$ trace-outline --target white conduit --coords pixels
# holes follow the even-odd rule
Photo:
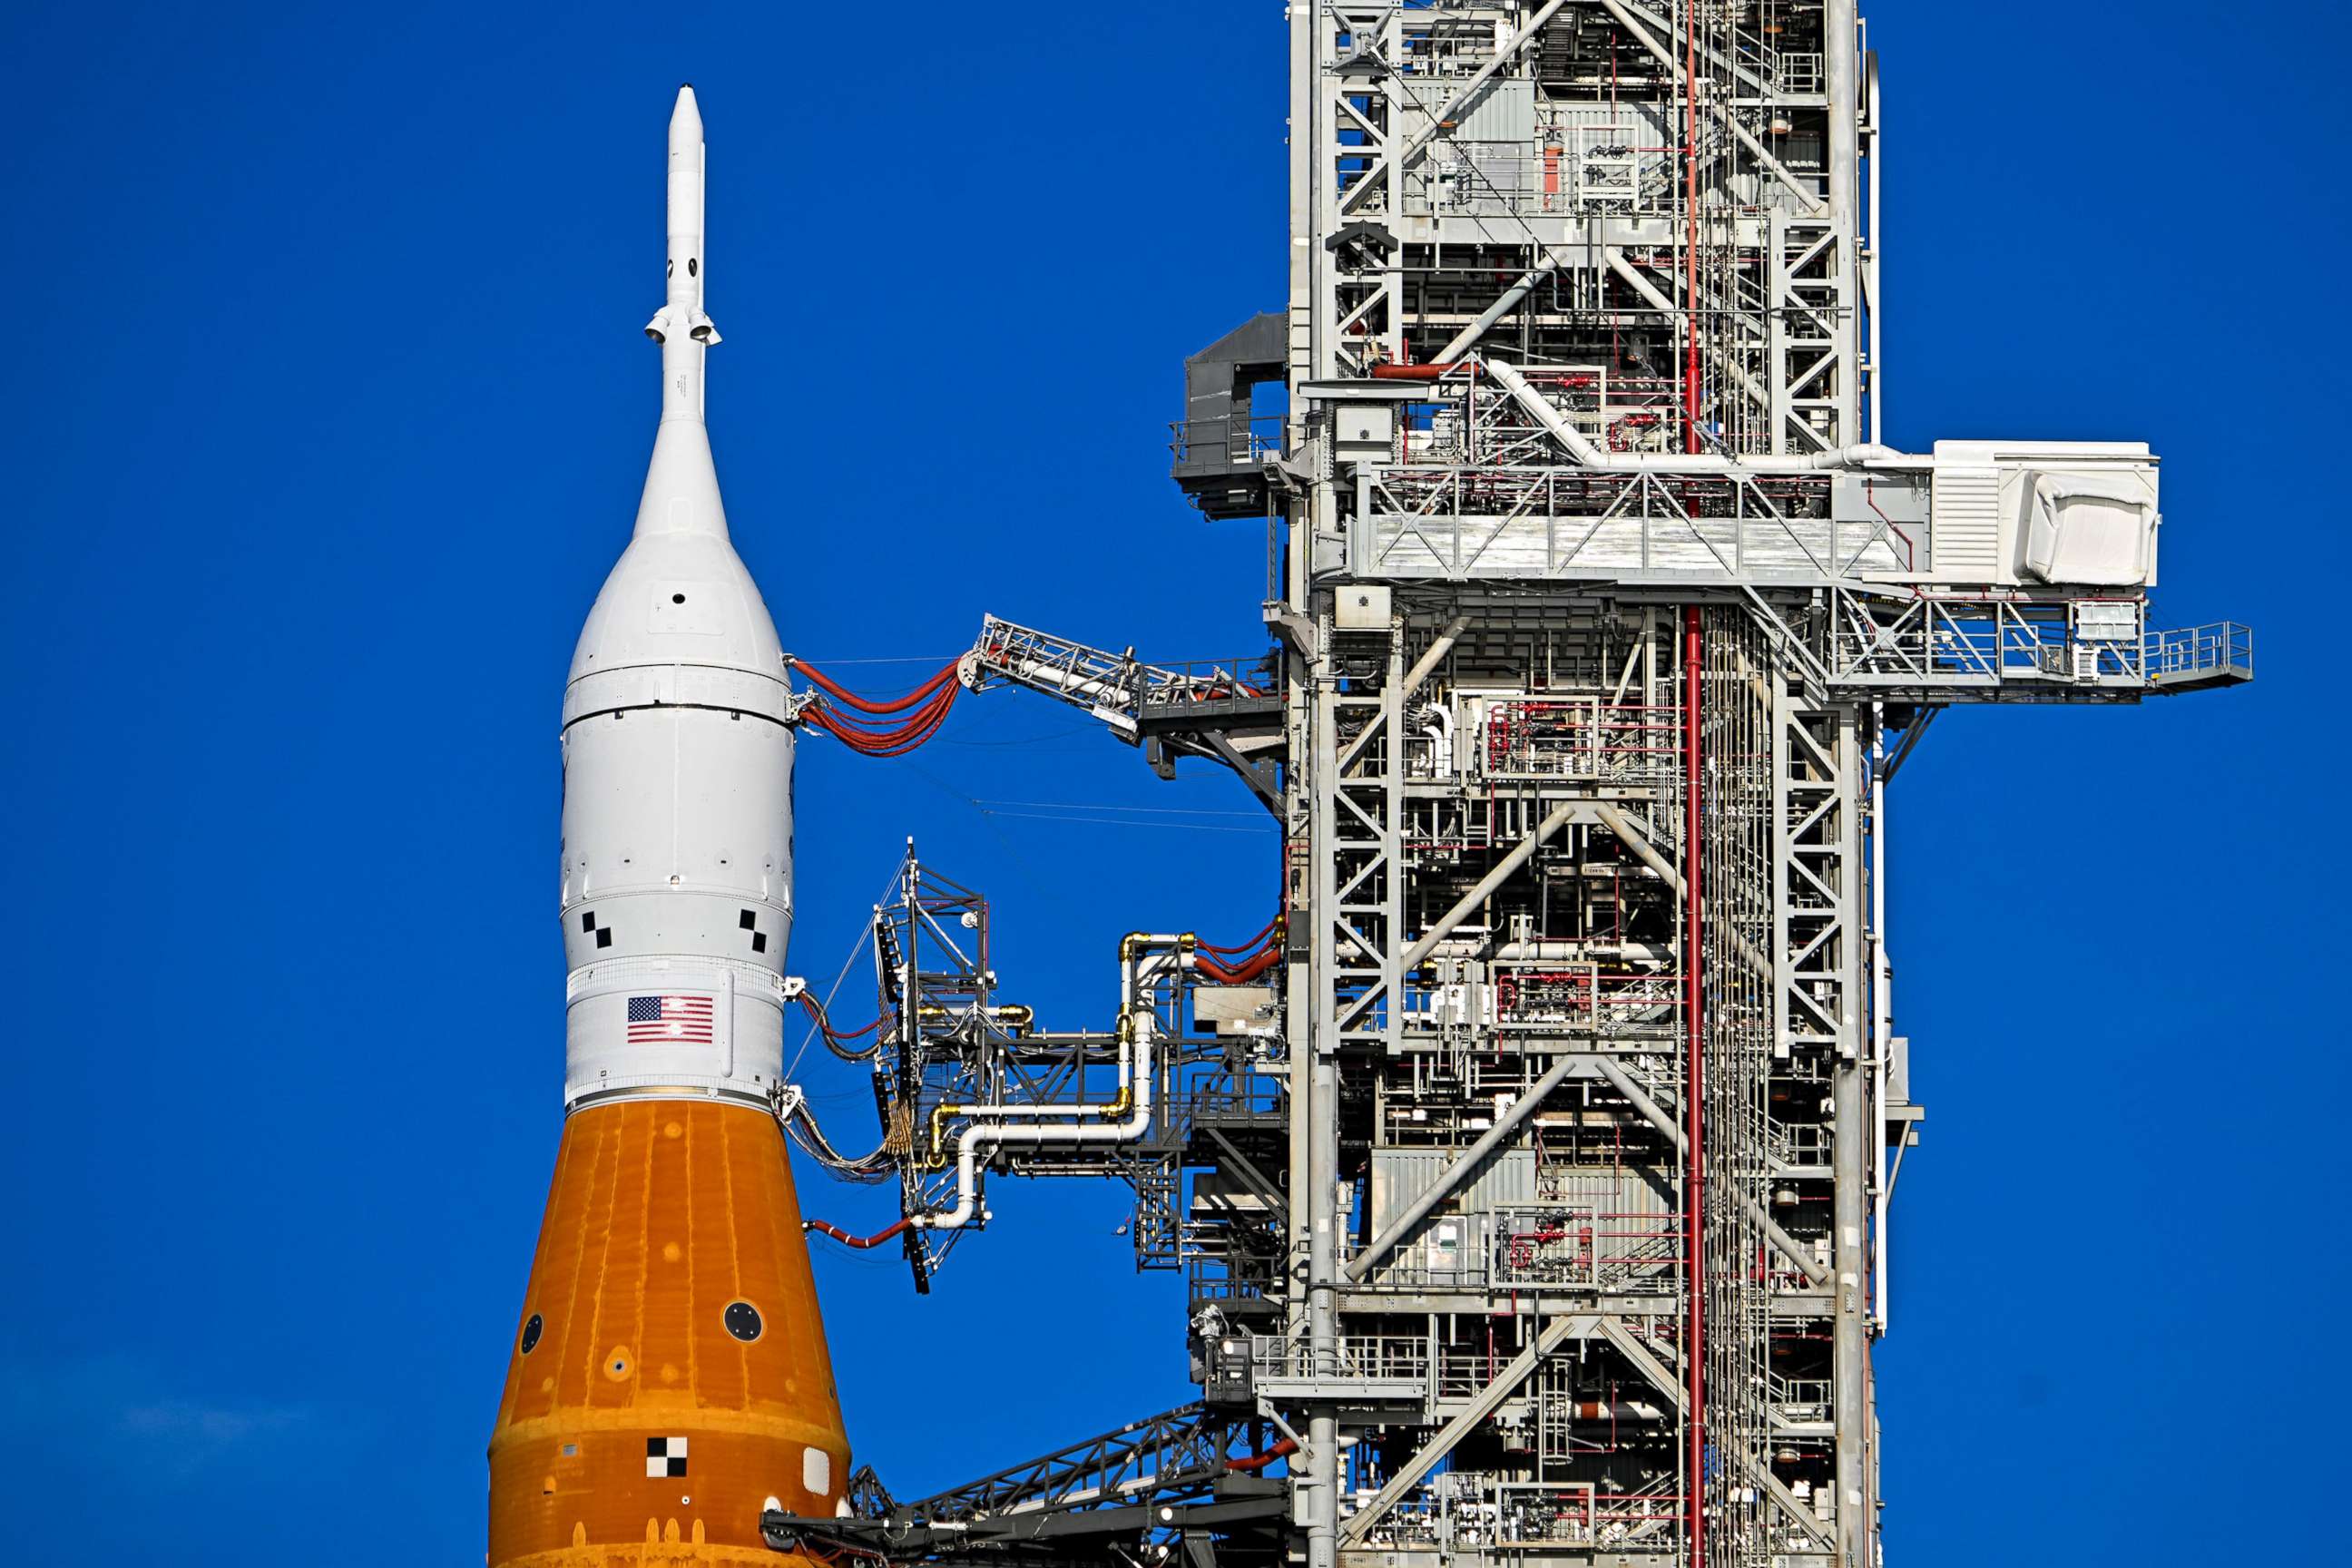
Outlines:
[[[1645,454],[1604,452],[1564,416],[1514,365],[1481,355],[1477,361],[1580,466],[1612,471],[1664,470],[1680,472],[1710,471],[1796,472],[1859,468],[1873,462],[1925,465],[1932,460],[1879,445],[1859,444],[1811,455],[1750,455],[1734,458],[1714,454]]]
[[[1666,1412],[1656,1405],[1641,1401],[1601,1402],[1569,1401],[1564,1409],[1570,1419],[1591,1422],[1608,1421],[1661,1422],[1667,1419]]]
[[[1558,269],[1561,259],[1557,252],[1547,250],[1539,260],[1432,359],[1432,363],[1448,365],[1473,347],[1485,333],[1534,290],[1544,279]]]
[[[959,1137],[957,1150],[957,1205],[951,1209],[911,1217],[916,1227],[945,1230],[962,1227],[979,1215],[979,1152],[984,1147],[1125,1142],[1139,1139],[1150,1126],[1153,1106],[1156,1014],[1140,1001],[1144,976],[1171,962],[1190,962],[1191,939],[1171,935],[1138,933],[1122,943],[1120,1096],[1112,1104],[1079,1106],[971,1106],[960,1109],[978,1118]],[[1008,1125],[1005,1119],[1034,1117],[1109,1117],[1124,1105],[1127,1113],[1118,1120],[1066,1122],[1045,1125]]]
[[[1444,707],[1432,707],[1422,732],[1431,739],[1433,745],[1433,769],[1440,777],[1451,775],[1454,768],[1454,724],[1452,712]]]

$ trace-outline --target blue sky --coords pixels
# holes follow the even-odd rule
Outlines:
[[[663,125],[677,81],[695,81],[709,127],[713,436],[736,537],[791,647],[824,661],[951,655],[988,612],[1171,658],[1255,649],[1262,539],[1194,516],[1163,477],[1182,356],[1282,296],[1284,34],[1274,0],[1145,8],[1045,0],[1005,14],[771,6],[14,6],[0,26],[7,288],[19,314],[0,390],[18,500],[5,588],[8,1074],[0,1331],[0,1487],[17,1562],[344,1563],[478,1563],[486,1439],[559,1128],[562,969],[555,915],[556,701],[578,623],[629,528],[657,407],[656,357],[637,330],[660,300]],[[2346,420],[2341,313],[2322,299],[2346,240],[2336,104],[2344,23],[2290,5],[2071,6],[1881,5],[1887,122],[1887,436],[2148,438],[2166,458],[2163,620],[2254,622],[2263,678],[2251,689],[2121,711],[1959,711],[1938,725],[1894,792],[1898,1014],[1929,1119],[1895,1201],[1894,1334],[1880,1357],[1889,1548],[1906,1568],[1994,1559],[2201,1563],[2225,1528],[2286,1559],[2323,1550],[2306,1479],[2341,1401],[2343,1031],[2331,994],[2344,857],[2318,548]],[[931,748],[891,764],[811,741],[800,773],[799,969],[829,977],[909,833],[940,868],[993,894],[1007,987],[1071,1026],[1102,1022],[1119,931],[1174,925],[1242,936],[1261,923],[1274,844],[1263,832],[1046,823],[982,801],[1232,810],[1247,802],[1214,775],[1164,784],[1076,713],[1007,693],[966,702]],[[903,1495],[957,1479],[1183,1398],[1174,1280],[1131,1276],[1111,1192],[1025,1184],[921,1300],[893,1261],[819,1255],[852,1439]],[[803,1177],[811,1214],[879,1224],[883,1194]],[[809,1087],[856,1126],[856,1080],[823,1065]],[[947,1364],[989,1420],[938,1419]]]

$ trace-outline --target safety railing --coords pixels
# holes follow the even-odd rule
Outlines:
[[[1274,673],[1273,653],[1223,659],[1198,659],[1150,666],[1141,704],[1148,714],[1159,710],[1192,709],[1207,703],[1280,698],[1281,688]]]
[[[1801,1420],[1826,1417],[1832,1408],[1832,1385],[1829,1380],[1793,1378],[1769,1372],[1766,1390],[1769,1403],[1786,1418]]]
[[[1253,1375],[1259,1381],[1373,1383],[1426,1388],[1431,1372],[1430,1341],[1424,1336],[1395,1334],[1339,1335],[1328,1353],[1318,1358],[1307,1342],[1276,1335],[1252,1336],[1251,1348]]]
[[[1188,1119],[1192,1121],[1259,1121],[1279,1116],[1285,1109],[1285,1085],[1279,1080],[1253,1072],[1218,1075],[1188,1089],[1184,1095]]]
[[[1372,1268],[1366,1284],[1383,1289],[1434,1290],[1490,1289],[1645,1291],[1672,1275],[1682,1257],[1680,1221],[1670,1212],[1635,1212],[1585,1206],[1474,1214],[1436,1218]]]
[[[1585,1480],[1499,1481],[1474,1471],[1442,1471],[1408,1494],[1366,1532],[1364,1544],[1375,1548],[1442,1547],[1465,1550],[1569,1546],[1597,1547],[1655,1545],[1688,1519],[1687,1500],[1669,1475],[1631,1490],[1604,1490]]]
[[[1349,569],[1366,576],[1448,579],[1614,577],[1651,573],[1767,580],[1833,580],[1909,573],[1930,558],[1924,523],[1839,517],[1826,475],[1599,470],[1586,468],[1363,466],[1357,468],[1358,510],[1349,528]]]
[[[1677,708],[1612,701],[1598,694],[1496,701],[1486,707],[1481,763],[1485,774],[1496,778],[1571,778],[1623,780],[1670,776],[1676,772],[1682,726]]]
[[[2231,621],[2111,639],[2075,633],[2064,600],[2025,602],[1929,595],[1891,600],[1833,590],[1834,624],[1827,642],[1828,674],[1835,681],[1871,686],[1953,689],[2021,685],[2062,699],[2067,687],[2088,689],[2093,695],[2209,687],[2252,679],[2252,630]]]
[[[1234,416],[1171,422],[1170,447],[1174,468],[1180,475],[1221,470],[1254,470],[1283,450],[1285,419],[1280,416]]]
[[[1654,145],[1644,145],[1651,132],[1629,123],[1604,136],[1523,154],[1485,151],[1426,159],[1403,175],[1402,210],[1408,213],[1482,216],[1555,214],[1664,214],[1671,206],[1670,161]]]
[[[1762,53],[1762,74],[1766,81],[1785,93],[1808,94],[1821,90],[1825,74],[1825,58],[1820,53],[1786,52],[1768,49]]]
[[[1227,660],[1197,660],[1171,666],[1144,664],[1131,655],[1097,648],[989,616],[969,659],[975,689],[1001,679],[1085,708],[1132,739],[1139,721],[1191,714],[1212,716],[1221,705],[1279,701],[1271,673],[1270,655]]]
[[[2251,679],[2253,673],[2253,637],[2251,627],[2226,620],[2200,626],[2147,632],[2142,639],[2141,666],[2145,678],[2153,686],[2206,684],[2232,679]]]
[[[1787,1123],[1775,1121],[1768,1123],[1768,1148],[1771,1159],[1776,1164],[1787,1166],[1821,1166],[1831,1163],[1833,1147],[1833,1130],[1827,1126],[1811,1123]]]
[[[1520,1034],[1595,1034],[1612,1039],[1631,1027],[1655,1024],[1679,1008],[1687,990],[1682,975],[1673,972],[1594,971],[1588,984],[1554,973],[1558,965],[1532,965],[1545,977],[1530,987],[1515,986],[1507,997],[1499,985],[1478,1014],[1479,1023]],[[1447,985],[1408,979],[1396,1000],[1401,1026],[1407,1034],[1425,1037],[1442,1031],[1456,1016]]]

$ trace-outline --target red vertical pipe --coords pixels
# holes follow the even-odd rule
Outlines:
[[[1685,605],[1683,658],[1685,812],[1684,840],[1685,915],[1684,946],[1685,1051],[1685,1178],[1687,1290],[1685,1345],[1687,1481],[1689,1491],[1691,1568],[1705,1568],[1704,1521],[1704,1187],[1702,919],[1700,716],[1702,660],[1700,608],[1696,604]]]
[[[1685,150],[1685,302],[1687,320],[1685,389],[1685,438],[1686,454],[1699,452],[1700,374],[1698,273],[1698,180],[1696,99],[1696,0],[1685,0],[1685,60],[1684,79]]]

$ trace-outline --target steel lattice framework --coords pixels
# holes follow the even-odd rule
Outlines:
[[[1870,1349],[1887,1323],[1888,1198],[1916,1126],[1885,927],[1886,785],[1940,708],[1956,702],[2122,702],[2249,679],[2252,637],[2238,626],[2151,631],[2158,465],[2143,446],[1958,441],[1911,455],[1878,445],[1877,72],[1853,5],[1835,0],[1536,0],[1397,5],[1343,0],[1290,7],[1290,298],[1189,361],[1174,477],[1213,519],[1263,518],[1272,563],[1266,659],[1153,667],[992,620],[965,664],[967,685],[1019,684],[1094,711],[1167,772],[1186,756],[1232,766],[1283,822],[1282,910],[1262,963],[1203,965],[1187,935],[1129,938],[1117,1040],[1008,1032],[979,992],[969,1016],[917,1007],[886,960],[885,1121],[983,1141],[1001,1170],[1117,1174],[1136,1185],[1138,1263],[1185,1270],[1202,1412],[1167,1519],[961,1547],[926,1523],[989,1518],[971,1499],[841,1525],[777,1520],[775,1539],[921,1558],[1303,1561],[1309,1568],[1425,1568],[1468,1561],[1725,1568],[1874,1567],[1881,1511]],[[1133,1105],[1118,1057],[1155,1085],[1150,1127],[1111,1149],[1012,1146],[989,1129]],[[938,1258],[944,1176],[908,1180],[908,1257]],[[1245,1506],[1246,1530],[1193,1510],[1206,1498]],[[1129,1502],[1157,1484],[1129,1468],[1105,1481]],[[1252,387],[1286,390],[1282,415],[1255,413]],[[1057,1479],[1056,1509],[1090,1502]]]

